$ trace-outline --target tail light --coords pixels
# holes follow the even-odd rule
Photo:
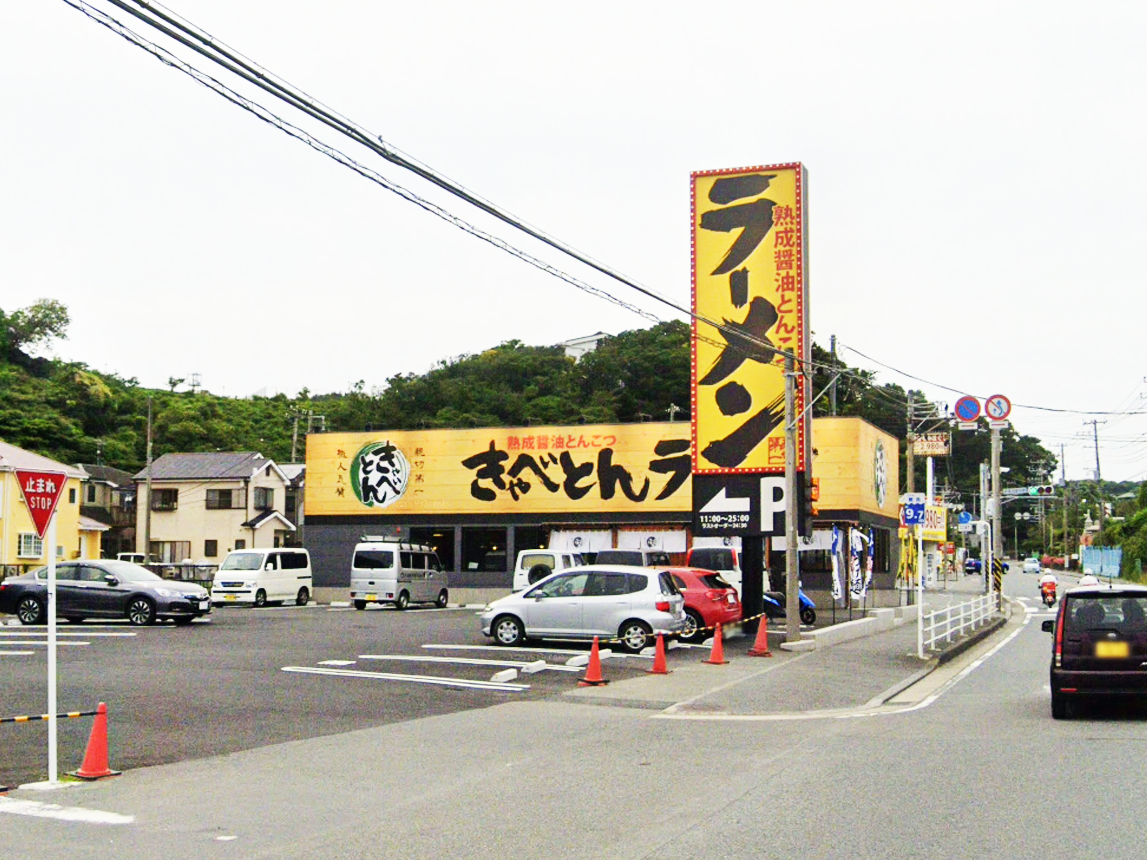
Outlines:
[[[1054,645],[1054,660],[1056,668],[1062,668],[1063,629],[1066,613],[1066,601],[1061,605],[1057,620]]]
[[[669,601],[657,601],[655,604],[655,609],[658,611],[667,613],[671,612],[671,605]]]
[[[712,601],[717,602],[724,600],[726,592],[722,590],[710,589],[705,592],[705,597]]]

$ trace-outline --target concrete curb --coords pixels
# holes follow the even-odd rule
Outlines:
[[[985,625],[942,651],[937,657],[938,665],[941,665],[955,658],[997,631],[1008,623],[1008,618],[1003,616],[997,616]]]

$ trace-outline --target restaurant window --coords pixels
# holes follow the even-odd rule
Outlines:
[[[506,545],[506,528],[463,528],[462,541],[462,550],[463,554],[461,569],[465,571],[486,572],[507,572]]]

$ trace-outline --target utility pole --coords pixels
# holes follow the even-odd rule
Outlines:
[[[831,334],[830,340],[831,366],[832,380],[830,384],[829,399],[830,397],[830,416],[837,416],[837,387],[836,364],[836,336]]]
[[[910,389],[908,393],[907,416],[906,450],[907,492],[910,493],[914,492],[914,453],[913,449],[915,437],[914,428],[914,416],[913,412],[914,406],[913,398],[914,392]]]
[[[1066,480],[1066,470],[1065,461],[1064,444],[1061,442],[1061,475],[1064,486],[1063,511],[1064,551],[1064,564],[1065,570],[1070,569],[1070,545],[1068,533],[1068,502],[1069,492]]]
[[[1101,534],[1103,532],[1105,520],[1105,509],[1101,479],[1097,429],[1099,421],[1094,419],[1092,421],[1083,423],[1092,423],[1093,428],[1096,462],[1095,478],[1099,512],[1098,514],[1100,530]]]
[[[295,411],[293,419],[292,444],[290,462],[293,463],[297,462],[296,459],[298,432],[299,414]]]
[[[1003,559],[1003,536],[1001,531],[1002,513],[1000,460],[1001,438],[999,429],[991,429],[991,459],[993,508],[992,513],[992,527],[993,557]]]
[[[797,495],[796,450],[797,428],[795,401],[795,365],[793,353],[785,353],[785,513],[786,559],[786,642],[800,642],[799,593],[799,566],[797,524]]]

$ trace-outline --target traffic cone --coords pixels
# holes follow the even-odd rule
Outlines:
[[[767,615],[762,615],[758,628],[757,635],[753,646],[749,649],[748,655],[758,657],[774,657],[769,648],[768,638]]]
[[[728,662],[724,657],[722,628],[719,623],[716,628],[713,644],[710,656],[704,663],[719,665],[727,664]]]
[[[652,674],[668,674],[669,670],[667,669],[665,648],[663,634],[658,633],[656,637],[655,655],[652,669],[647,673]]]
[[[602,686],[609,682],[602,678],[602,674],[599,653],[599,648],[598,637],[594,636],[590,657],[585,676],[578,682],[578,686]]]
[[[100,702],[97,707],[83,762],[78,770],[69,774],[78,778],[88,780],[94,780],[106,777],[118,775],[122,772],[111,770],[109,766],[108,753],[107,709],[105,702]]]

